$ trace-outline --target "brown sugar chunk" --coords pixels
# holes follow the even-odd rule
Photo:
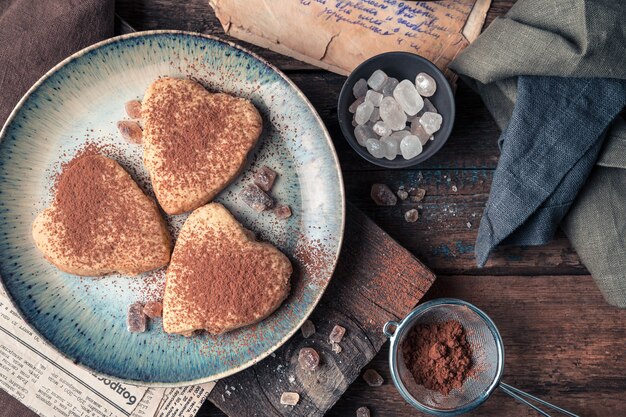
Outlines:
[[[265,192],[269,192],[272,188],[274,184],[275,180],[278,174],[270,168],[266,166],[262,166],[261,168],[254,173],[253,180],[255,184]]]
[[[150,318],[152,319],[157,318],[162,316],[162,312],[163,308],[162,303],[158,301],[149,301],[144,305],[143,310],[144,314]]]
[[[267,210],[273,207],[275,201],[267,194],[257,186],[253,184],[249,184],[241,191],[239,195],[244,203],[246,204],[254,210],[260,212]]]
[[[141,117],[141,108],[142,106],[141,101],[137,100],[132,100],[125,103],[125,110],[128,116],[133,119],[140,119]]]

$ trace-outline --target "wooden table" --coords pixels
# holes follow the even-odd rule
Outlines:
[[[438,154],[415,169],[393,171],[379,168],[364,161],[348,146],[339,129],[336,113],[336,100],[345,78],[257,47],[245,45],[282,69],[304,92],[319,112],[332,136],[341,162],[348,199],[365,212],[385,230],[436,272],[438,279],[427,297],[458,297],[474,303],[492,316],[502,333],[506,351],[505,381],[585,416],[626,416],[626,312],[609,306],[603,300],[591,277],[563,235],[547,246],[497,249],[484,269],[476,269],[473,254],[473,243],[498,158],[497,139],[500,132],[477,95],[460,83],[457,94],[457,121],[451,138]],[[225,36],[207,0],[117,0],[116,12],[138,30],[161,29],[180,29]],[[358,379],[328,415],[333,416],[353,416],[360,405],[368,405],[375,416],[417,416],[422,415],[405,404],[391,383],[387,365],[388,351],[386,345],[371,365],[384,376],[386,383],[380,388],[371,388]],[[427,190],[426,199],[419,204],[420,220],[410,225],[403,220],[403,212],[418,205],[406,203],[393,207],[379,207],[369,198],[370,186],[378,181],[395,188],[399,186],[419,186]],[[504,394],[496,393],[490,400],[471,415],[479,416],[535,416]],[[506,12],[513,2],[494,0],[486,24]],[[206,403],[199,416],[224,416],[219,410]]]

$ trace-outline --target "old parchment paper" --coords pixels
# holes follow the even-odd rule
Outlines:
[[[365,59],[386,51],[405,51],[418,54],[429,59],[445,72],[449,79],[454,80],[454,76],[447,68],[448,63],[464,48],[479,35],[491,0],[455,0],[428,2],[386,0],[209,0],[227,34],[345,76]]]

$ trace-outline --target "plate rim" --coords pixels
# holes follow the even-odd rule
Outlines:
[[[121,378],[97,371],[70,357],[39,332],[26,318],[22,310],[5,285],[4,278],[0,277],[0,287],[5,293],[13,308],[18,315],[41,340],[44,344],[51,348],[58,354],[83,370],[130,385],[157,388],[165,388],[180,387],[203,384],[216,381],[242,371],[260,362],[285,344],[296,333],[317,307],[333,277],[344,241],[346,210],[346,202],[343,175],[335,147],[327,128],[316,109],[297,85],[278,68],[265,59],[254,52],[229,40],[213,35],[190,31],[178,30],[148,30],[119,35],[98,42],[84,48],[68,56],[55,65],[44,74],[28,89],[15,106],[9,115],[0,131],[0,143],[4,139],[15,118],[31,95],[53,75],[67,65],[90,52],[107,45],[135,38],[148,37],[159,35],[174,35],[203,38],[221,43],[243,52],[267,66],[280,76],[303,101],[323,130],[324,138],[330,147],[332,159],[337,171],[339,182],[339,194],[341,209],[341,215],[338,245],[334,255],[330,276],[306,313],[298,324],[281,339],[261,354],[231,369],[211,376],[193,379],[188,381],[172,382],[150,382]]]

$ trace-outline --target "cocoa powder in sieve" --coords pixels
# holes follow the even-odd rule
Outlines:
[[[402,345],[402,350],[406,365],[417,383],[428,389],[440,392],[445,395],[449,394],[453,389],[460,389],[467,377],[471,375],[472,369],[472,349],[467,340],[465,330],[459,321],[451,320],[443,323],[423,324],[414,326],[409,332]]]

